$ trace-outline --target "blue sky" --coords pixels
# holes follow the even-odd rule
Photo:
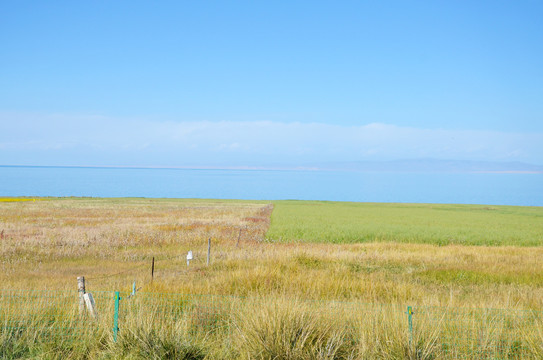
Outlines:
[[[390,160],[409,158],[429,158],[498,161],[519,161],[543,164],[543,1],[455,1],[257,2],[105,1],[85,2],[63,1],[0,2],[0,164],[57,165],[233,166],[301,165],[324,161]]]

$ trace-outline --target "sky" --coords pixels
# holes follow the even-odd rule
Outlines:
[[[206,1],[114,1],[75,2],[71,1],[0,1],[0,165],[187,166],[300,166],[322,162],[379,161],[426,158],[502,162],[519,161],[543,166],[543,1],[516,1]]]

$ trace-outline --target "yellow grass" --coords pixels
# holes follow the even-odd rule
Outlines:
[[[15,202],[0,204],[0,281],[3,288],[32,288],[75,289],[77,276],[85,275],[89,289],[106,290],[129,290],[134,280],[145,290],[155,291],[244,295],[280,294],[313,299],[361,300],[366,302],[494,307],[541,308],[543,269],[540,265],[543,249],[538,247],[502,247],[389,243],[341,244],[269,243],[265,239],[271,208],[267,203],[187,200],[111,199],[58,199],[45,202]],[[207,238],[212,238],[211,266],[206,266]],[[195,258],[187,268],[185,257],[188,250],[192,250]],[[155,256],[155,277],[151,284],[151,260]]]

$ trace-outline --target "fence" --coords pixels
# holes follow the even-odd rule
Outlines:
[[[80,313],[78,291],[46,291],[0,290],[0,334],[4,340],[29,336],[35,338],[61,338],[75,341],[82,337],[99,334],[110,336],[113,342],[128,329],[141,328],[162,333],[184,329],[185,334],[215,334],[230,339],[236,327],[236,316],[246,311],[255,311],[259,308],[274,303],[275,299],[250,298],[210,295],[193,295],[141,292],[134,294],[110,291],[92,292],[95,300],[97,316],[92,318],[87,312]],[[304,311],[327,315],[331,318],[340,319],[347,330],[345,334],[355,342],[374,337],[400,336],[405,338],[405,343],[417,357],[424,358],[424,353],[438,353],[441,358],[514,359],[533,357],[540,351],[543,338],[543,313],[536,311],[509,309],[478,309],[414,306],[384,305],[349,302],[323,301],[298,301],[298,305],[302,303]]]

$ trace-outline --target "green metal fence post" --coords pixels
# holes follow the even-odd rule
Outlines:
[[[412,346],[413,338],[413,321],[412,319],[413,311],[411,306],[408,306],[407,310],[408,318],[409,336],[409,344],[410,348]]]
[[[116,342],[119,329],[118,324],[119,307],[120,295],[118,291],[116,291],[115,294],[115,298],[114,315],[113,334],[113,338],[114,342]]]

